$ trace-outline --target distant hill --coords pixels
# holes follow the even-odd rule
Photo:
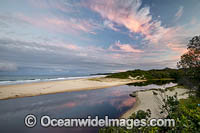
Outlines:
[[[140,70],[140,69],[125,71],[127,72],[112,73],[107,76],[109,78],[120,78],[124,79],[128,78],[133,79],[163,79],[170,78],[177,79],[180,74],[183,71],[179,69],[164,68],[166,69],[160,69],[144,70]]]

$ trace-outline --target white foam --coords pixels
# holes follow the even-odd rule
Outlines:
[[[62,77],[56,78],[42,79],[37,79],[39,78],[35,79],[29,80],[31,79],[23,80],[9,81],[0,81],[0,85],[9,85],[18,84],[31,83],[38,82],[53,81],[66,80],[81,79],[89,78],[98,77],[103,77],[106,75],[95,75],[93,76],[86,76],[72,77]]]

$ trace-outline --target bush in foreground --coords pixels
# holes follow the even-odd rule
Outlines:
[[[162,132],[188,132],[195,133],[200,132],[200,108],[199,104],[200,102],[200,98],[192,97],[187,98],[189,99],[181,99],[179,102],[177,99],[177,95],[173,95],[175,96],[167,96],[167,98],[163,99],[164,104],[163,105],[161,109],[161,113],[165,113],[167,114],[165,118],[168,119],[174,119],[176,123],[177,124],[173,127],[142,127],[144,126],[138,127],[134,127],[131,129],[126,129],[126,127],[111,127],[103,128],[99,130],[99,133],[126,133],[145,132],[149,132],[153,133]],[[151,111],[149,110],[145,111],[139,110],[138,112],[131,114],[133,115],[129,118],[132,119],[144,119],[149,120],[151,115]]]

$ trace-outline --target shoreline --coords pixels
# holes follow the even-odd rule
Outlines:
[[[148,109],[152,110],[151,111],[151,118],[160,118],[164,117],[160,114],[160,105],[161,107],[160,100],[162,99],[160,95],[159,96],[160,91],[158,90],[152,89],[148,89],[150,90],[141,90],[136,92],[136,102],[131,109],[130,109],[126,112],[121,115],[120,118],[124,118],[127,119],[134,113],[135,113],[140,110],[146,111]],[[188,89],[184,89],[178,87],[171,91],[169,90],[165,91],[165,94],[171,96],[172,96],[177,92],[178,95],[177,96],[178,99],[186,99],[188,96],[188,94],[186,94],[188,91]],[[157,96],[152,93],[155,92],[159,94]]]
[[[100,89],[117,86],[129,84],[128,83],[142,82],[146,80],[141,80],[121,79],[117,79],[111,78],[99,77],[97,78],[93,78],[75,79],[71,80],[53,81],[42,82],[32,83],[21,84],[11,85],[1,85],[0,88],[0,100],[5,100],[19,98],[25,97],[29,97],[43,95],[61,93],[65,92],[80,91],[89,90]]]
[[[119,118],[122,119],[123,118],[128,119],[132,114],[136,112],[136,110],[140,104],[141,102],[138,96],[138,92],[136,92],[136,98],[135,96],[136,100],[135,104],[131,107],[133,108],[131,108],[120,116]]]
[[[65,76],[55,77],[45,78],[35,77],[26,79],[10,80],[4,80],[0,81],[0,86],[13,85],[27,84],[34,83],[48,82],[57,81],[73,80],[79,79],[83,79],[96,78],[102,78],[107,76],[105,75],[93,75],[91,76],[83,76],[71,77],[73,76],[69,77],[63,77]]]

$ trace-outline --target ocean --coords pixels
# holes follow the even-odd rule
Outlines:
[[[94,75],[90,76],[92,75],[77,76],[73,76],[59,75],[19,75],[15,76],[17,75],[10,76],[0,75],[0,85],[8,85],[21,84],[28,83],[41,82],[50,81],[67,80],[78,79],[87,78],[98,77],[102,77],[106,75]]]

